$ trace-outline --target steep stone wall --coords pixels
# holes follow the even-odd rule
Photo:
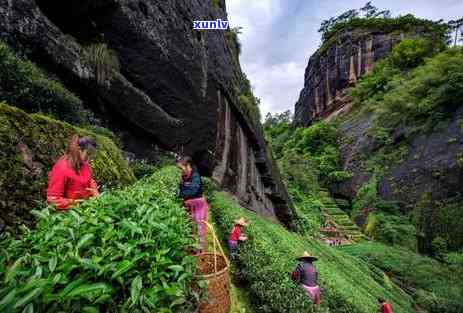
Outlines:
[[[458,109],[452,116],[447,126],[440,130],[414,137],[406,143],[404,151],[399,161],[389,166],[378,183],[378,192],[382,199],[399,202],[402,208],[413,209],[420,200],[424,193],[429,193],[433,200],[441,200],[461,197],[461,188],[460,183],[463,179],[462,165],[463,137],[463,131],[460,124],[463,113],[463,109]],[[369,180],[372,174],[367,167],[366,160],[377,152],[379,146],[368,133],[373,126],[370,114],[366,114],[362,116],[346,120],[340,124],[341,143],[341,152],[344,168],[353,174],[353,178],[332,190],[338,194],[353,199],[356,195],[359,188]],[[392,140],[400,142],[404,129],[397,129]],[[397,144],[397,150],[401,149]]]
[[[62,81],[84,99],[87,106],[107,121],[108,127],[123,134],[126,147],[138,155],[148,155],[155,145],[173,151],[193,155],[203,173],[217,177],[220,184],[234,192],[249,208],[267,215],[280,217],[281,222],[288,223],[292,212],[286,191],[268,154],[260,125],[250,122],[239,105],[236,87],[240,79],[241,70],[228,45],[223,31],[196,31],[192,29],[193,20],[227,19],[224,0],[219,1],[181,0],[166,1],[144,0],[140,1],[116,0],[50,2],[42,0],[0,0],[0,38],[43,67],[59,76]],[[118,55],[121,67],[102,83],[98,84],[95,69],[85,56],[88,46],[96,42],[103,42]],[[229,124],[220,123],[220,112],[225,112],[223,104],[226,100],[229,112]],[[243,179],[248,168],[256,171],[252,179]]]
[[[355,30],[342,33],[333,44],[317,51],[310,59],[305,74],[304,87],[295,106],[295,123],[300,126],[309,126],[313,121],[328,118],[333,114],[339,113],[343,108],[348,109],[349,101],[346,89],[356,83],[361,76],[371,71],[375,62],[387,56],[394,45],[404,38],[414,36],[418,32],[411,32],[407,33],[399,32],[388,33],[371,30]]]
[[[248,133],[252,131],[243,123],[237,118],[241,114],[237,113],[224,95],[219,92],[219,110],[217,144],[214,157],[216,165],[212,177],[217,182],[224,188],[236,195],[241,205],[270,218],[276,218],[287,225],[291,226],[292,209],[288,205],[288,197],[284,186],[281,181],[278,171],[274,166],[271,156],[267,156],[268,152],[263,142],[258,142],[259,139],[263,141],[263,137]]]

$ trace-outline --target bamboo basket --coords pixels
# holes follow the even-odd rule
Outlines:
[[[213,237],[213,253],[208,252],[197,255],[197,259],[198,269],[200,273],[198,279],[206,282],[207,286],[207,299],[200,304],[199,311],[201,313],[230,313],[230,289],[229,262],[222,249],[212,226],[208,222],[203,221],[211,232]],[[220,250],[221,255],[217,253],[217,246]]]

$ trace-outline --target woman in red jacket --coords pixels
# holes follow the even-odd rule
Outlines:
[[[66,210],[75,204],[91,197],[95,197],[99,195],[97,183],[93,180],[90,167],[88,161],[89,156],[96,150],[96,143],[93,139],[86,137],[79,138],[76,134],[71,138],[65,153],[55,164],[49,174],[49,180],[47,194],[47,201],[51,204],[55,204],[59,210]]]

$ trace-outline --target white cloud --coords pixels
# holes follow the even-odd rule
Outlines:
[[[287,104],[291,103],[293,105],[297,100],[299,93],[297,91],[301,84],[301,79],[304,75],[305,65],[292,62],[287,62],[264,67],[260,64],[256,63],[246,65],[246,72],[252,84],[254,92],[261,100],[261,110],[263,117],[269,112],[281,112],[292,108]]]

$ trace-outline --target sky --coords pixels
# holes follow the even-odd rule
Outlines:
[[[320,44],[319,26],[323,20],[336,16],[350,9],[357,9],[363,7],[368,0],[226,0],[229,21],[231,27],[242,26],[242,33],[239,38],[242,45],[242,52],[240,57],[241,65],[251,82],[255,95],[261,99],[261,110],[263,118],[268,112],[275,113],[293,109],[304,83],[304,73],[310,56],[316,51]],[[455,19],[463,16],[463,0],[376,0],[371,3],[381,9],[389,9],[394,16],[411,13],[418,17],[436,20],[442,19],[447,20]]]

